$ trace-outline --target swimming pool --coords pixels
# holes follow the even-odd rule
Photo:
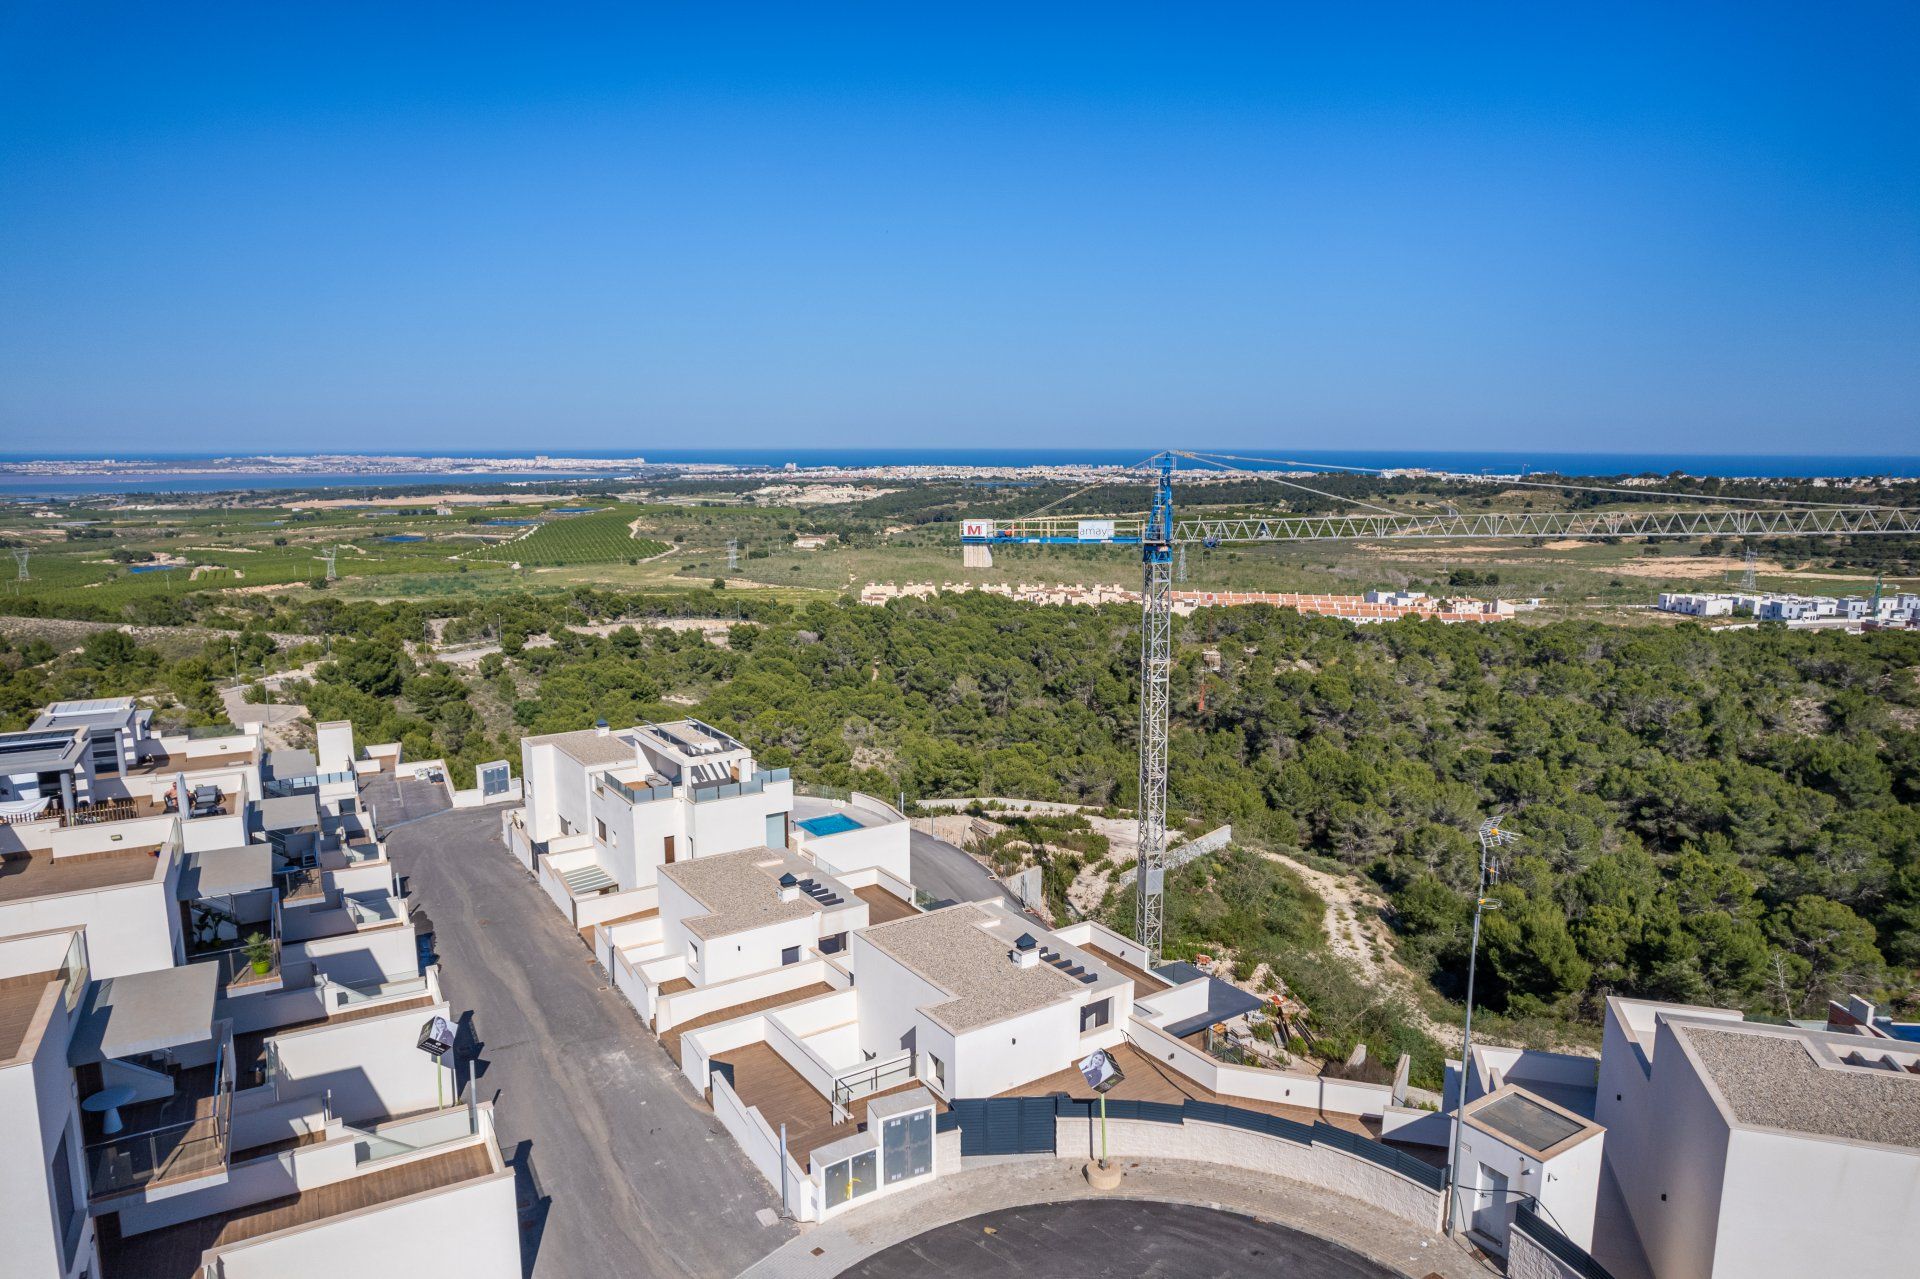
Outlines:
[[[863,828],[860,823],[841,813],[833,813],[824,816],[803,820],[797,823],[802,829],[815,836],[826,836]]]

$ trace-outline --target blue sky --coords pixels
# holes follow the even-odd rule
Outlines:
[[[7,449],[627,448],[859,445],[1545,449],[1920,453],[1920,8],[1901,0],[1847,4],[1044,6],[85,5],[0,3],[0,434]]]

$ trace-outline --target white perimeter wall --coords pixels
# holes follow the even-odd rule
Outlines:
[[[1106,1125],[1108,1154],[1115,1158],[1168,1158],[1223,1164],[1308,1183],[1358,1201],[1356,1209],[1371,1205],[1428,1230],[1437,1230],[1441,1220],[1441,1194],[1373,1163],[1327,1147],[1304,1144],[1229,1126],[1192,1121],[1177,1123],[1109,1119]],[[1100,1152],[1100,1123],[1097,1110],[1089,1117],[1061,1117],[1056,1120],[1057,1156],[1076,1160],[1097,1157]]]
[[[420,972],[417,935],[410,925],[393,925],[284,945],[285,954],[294,962],[311,962],[315,974],[346,984],[362,984],[417,976]]]
[[[1910,1279],[1920,1272],[1920,1152],[1784,1133],[1740,1129],[1730,1133],[1713,1273],[1719,1279],[1779,1279],[1835,1273],[1854,1279]]]
[[[444,1107],[456,1098],[450,1055],[438,1061],[417,1048],[418,1035],[431,1016],[449,1016],[449,1006],[443,1002],[433,1006],[275,1036],[283,1075],[276,1089],[282,1097],[309,1096],[331,1089],[333,1113],[352,1123]]]
[[[175,956],[175,927],[177,916],[170,876],[165,880],[27,900],[0,905],[0,936],[16,936],[78,926],[86,928],[91,974],[95,980],[174,966]]]
[[[461,1279],[518,1279],[521,1273],[518,1219],[512,1172],[505,1170],[493,1176],[391,1203],[371,1211],[334,1218],[308,1228],[270,1235],[220,1252],[221,1279],[339,1279],[343,1275],[380,1275],[457,1276]]]
[[[902,820],[821,837],[811,835],[796,823],[793,828],[794,836],[801,848],[822,861],[835,872],[846,872],[875,867],[910,883],[910,827]]]

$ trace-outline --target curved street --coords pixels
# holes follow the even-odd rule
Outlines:
[[[842,1272],[842,1279],[1126,1279],[1239,1279],[1258,1274],[1315,1279],[1394,1279],[1394,1272],[1334,1243],[1273,1222],[1208,1207],[1132,1199],[1099,1199],[1040,1204],[1001,1210],[941,1226],[868,1257]]]

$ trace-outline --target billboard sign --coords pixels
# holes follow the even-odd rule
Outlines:
[[[989,519],[975,519],[970,518],[962,520],[962,539],[991,538],[994,533],[994,521]]]
[[[1105,520],[1079,520],[1078,525],[1078,539],[1082,541],[1097,541],[1104,542],[1111,541],[1115,534],[1115,521],[1109,519]]]

